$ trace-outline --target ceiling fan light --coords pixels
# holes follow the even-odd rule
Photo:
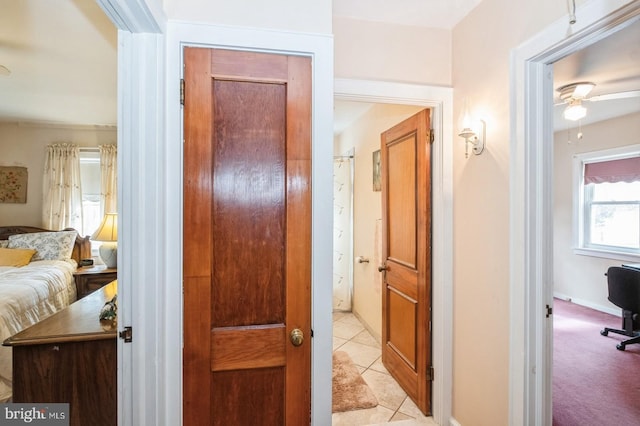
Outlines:
[[[587,112],[587,109],[579,103],[569,105],[564,111],[563,114],[565,119],[573,121],[579,120],[585,117]]]
[[[581,99],[586,97],[591,91],[594,88],[595,84],[593,83],[587,82],[583,82],[585,83],[577,83],[573,93],[573,97],[576,98]]]
[[[595,86],[593,82],[577,82],[564,85],[556,89],[560,93],[559,98],[564,101],[568,102],[572,100],[584,99],[591,91]]]

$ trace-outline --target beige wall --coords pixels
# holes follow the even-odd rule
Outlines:
[[[577,303],[603,310],[608,309],[618,313],[618,308],[607,300],[608,291],[604,273],[608,267],[620,265],[620,260],[578,255],[573,253],[573,155],[639,143],[636,136],[640,133],[640,112],[582,127],[583,139],[576,140],[577,129],[570,130],[572,143],[568,143],[567,130],[555,133],[554,152],[554,293],[559,296],[571,298]]]
[[[377,269],[380,260],[375,255],[380,252],[376,248],[376,223],[381,217],[381,192],[373,191],[372,180],[373,166],[372,153],[380,148],[380,134],[384,131],[419,111],[423,107],[383,104],[375,104],[352,125],[347,128],[336,140],[334,147],[334,155],[340,155],[353,148],[355,152],[354,161],[354,223],[353,227],[354,249],[354,257],[361,256],[371,259],[369,263],[358,263],[354,261],[354,285],[353,312],[362,319],[367,327],[380,342],[381,335],[381,276]]]
[[[453,417],[463,426],[508,425],[509,407],[509,356],[510,310],[509,253],[510,93],[510,55],[512,50],[558,19],[568,14],[567,3],[550,0],[532,1],[484,0],[453,29],[453,62],[454,118],[458,117],[466,99],[472,113],[487,121],[487,145],[484,154],[465,159],[463,140],[455,135],[454,156],[454,241],[453,376]]]
[[[396,25],[341,18],[334,18],[333,27],[335,42],[335,78],[342,78],[406,82],[451,87],[451,30]]]
[[[313,1],[279,0],[266,1],[256,0],[231,1],[217,0],[165,0],[165,9],[168,19],[195,22],[205,22],[209,24],[216,24],[246,27],[276,29],[283,32],[287,30],[306,33],[331,33],[331,23],[332,3],[328,1]]]
[[[117,137],[115,128],[103,128],[95,129],[89,126],[54,126],[38,124],[0,123],[0,166],[15,166],[28,167],[28,191],[26,204],[12,204],[0,203],[0,225],[26,225],[42,227],[42,175],[44,167],[46,145],[52,143],[71,142],[83,147],[97,146],[101,144],[112,144],[116,142]]]

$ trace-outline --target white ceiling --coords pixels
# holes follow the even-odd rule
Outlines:
[[[333,0],[333,17],[338,17],[369,21],[393,23],[403,25],[450,29],[454,26],[476,6],[482,1],[480,0],[395,0],[391,2],[387,0]]]
[[[0,120],[11,121],[40,121],[73,124],[104,125],[115,125],[116,118],[117,33],[113,25],[94,0],[2,0],[0,19],[0,64],[9,69],[9,76],[0,74]]]
[[[554,63],[554,89],[575,82],[588,81],[596,84],[588,97],[634,90],[640,90],[640,19],[635,22],[600,41]],[[640,97],[631,98],[582,103],[587,109],[587,116],[578,123],[564,120],[562,116],[565,105],[556,105],[554,112],[555,131],[595,122],[640,111]],[[559,103],[558,94],[557,90],[554,94],[554,102]]]
[[[0,120],[40,121],[92,125],[114,125],[116,121],[116,89],[117,31],[94,0],[2,0],[2,12],[0,16],[0,63],[12,72],[7,76],[0,71]],[[570,82],[587,80],[597,84],[590,95],[640,89],[640,21],[592,46],[554,64],[555,87]],[[373,21],[446,28],[451,28],[478,4],[481,0],[395,0],[392,4],[387,0],[334,0],[334,16]],[[624,101],[610,101],[585,104],[590,112],[581,124],[586,124],[591,120],[608,115],[640,111],[640,97]],[[372,105],[353,102],[345,103],[337,100],[335,110],[336,131],[340,131]],[[558,119],[559,128],[566,128],[566,121]],[[561,115],[562,107],[555,107],[557,115]]]

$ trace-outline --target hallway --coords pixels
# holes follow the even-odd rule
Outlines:
[[[373,408],[332,414],[332,426],[349,426],[382,425],[391,424],[400,426],[417,425],[435,426],[436,424],[431,417],[425,417],[411,400],[390,375],[382,364],[380,345],[353,314],[344,312],[334,312],[333,317],[333,349],[347,352],[358,368],[362,376],[377,398],[379,405]]]

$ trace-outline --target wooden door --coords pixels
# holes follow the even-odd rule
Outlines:
[[[381,139],[383,230],[383,257],[386,263],[380,267],[384,274],[382,337],[382,360],[386,368],[422,411],[429,415],[431,410],[431,237],[431,169],[430,110],[422,111],[383,133]]]
[[[184,208],[183,275],[184,301],[183,395],[184,425],[302,425],[310,423],[311,329],[310,325],[311,253],[311,60],[306,57],[199,48],[184,48]],[[300,345],[295,347],[291,333],[303,333]]]

